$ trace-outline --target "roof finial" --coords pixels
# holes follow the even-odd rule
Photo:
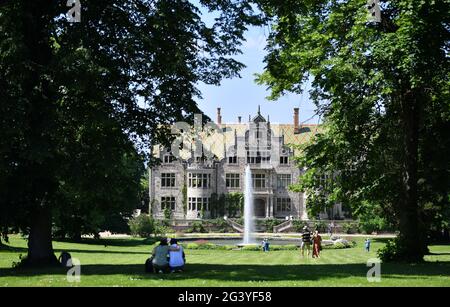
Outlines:
[[[258,115],[260,115],[260,105],[258,105]]]

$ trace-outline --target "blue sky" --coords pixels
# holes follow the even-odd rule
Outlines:
[[[237,122],[237,117],[241,115],[243,121],[247,121],[249,115],[254,116],[257,111],[258,105],[260,105],[262,115],[266,117],[269,113],[271,123],[293,123],[293,107],[300,107],[300,122],[303,122],[310,118],[314,115],[315,105],[309,101],[308,86],[302,95],[289,94],[276,101],[268,101],[266,98],[270,92],[266,90],[266,86],[256,85],[254,73],[261,73],[264,68],[263,60],[266,53],[264,49],[266,39],[268,35],[268,31],[267,27],[253,27],[247,31],[245,36],[246,40],[242,48],[243,54],[236,57],[236,59],[247,66],[241,73],[242,78],[237,78],[224,80],[220,86],[212,86],[200,84],[199,88],[202,92],[203,100],[197,99],[200,109],[214,121],[216,118],[216,109],[221,106],[222,122]],[[317,116],[305,123],[318,123],[318,117]]]

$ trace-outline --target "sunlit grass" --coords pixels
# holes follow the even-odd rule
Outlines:
[[[144,262],[149,256],[152,246],[145,240],[136,238],[103,240],[101,244],[92,240],[81,243],[54,242],[54,247],[57,253],[65,249],[81,261],[81,283],[69,283],[66,278],[66,271],[61,268],[26,269],[16,270],[12,269],[12,263],[19,260],[19,254],[26,255],[26,241],[18,236],[12,236],[8,249],[0,251],[0,286],[435,286],[450,286],[450,246],[431,246],[432,255],[426,256],[426,262],[422,264],[381,264],[381,283],[368,283],[366,276],[368,270],[367,259],[376,258],[376,250],[385,244],[382,240],[373,240],[371,252],[367,253],[363,247],[363,238],[357,238],[358,245],[354,248],[337,250],[323,250],[321,259],[302,258],[299,251],[273,251],[266,253],[255,251],[186,250],[188,264],[183,274],[144,274]]]

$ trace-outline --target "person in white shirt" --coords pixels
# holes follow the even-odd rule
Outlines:
[[[170,257],[169,261],[169,265],[171,272],[180,272],[184,270],[185,260],[185,255],[183,249],[183,247],[179,245],[178,244],[176,239],[170,239],[171,247],[176,248],[178,248],[178,250],[171,250],[169,253]]]

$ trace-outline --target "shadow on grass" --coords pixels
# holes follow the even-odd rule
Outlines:
[[[65,251],[71,253],[75,253],[98,254],[128,254],[133,255],[133,254],[137,255],[141,254],[142,255],[150,255],[152,250],[149,246],[148,251],[122,251],[102,249],[96,250],[75,249],[71,248],[54,248],[54,252],[57,257],[61,252]],[[5,246],[0,249],[0,253],[4,252],[13,253],[28,254],[28,249],[24,247]]]
[[[142,239],[138,238],[134,239],[126,238],[117,238],[111,239],[103,238],[99,239],[89,238],[83,238],[79,241],[75,241],[68,239],[54,239],[54,242],[68,243],[75,244],[98,245],[108,246],[123,247],[133,247],[145,245],[151,245],[159,241],[159,238],[148,238]]]
[[[95,276],[128,275],[138,279],[152,279],[175,280],[191,279],[196,278],[204,280],[243,281],[286,281],[317,280],[328,278],[338,278],[361,277],[365,278],[368,269],[365,263],[360,264],[318,264],[312,265],[308,264],[288,265],[247,265],[243,264],[235,265],[205,264],[186,264],[186,272],[174,274],[148,274],[144,272],[144,265],[136,264],[107,264],[81,265],[81,272],[82,276]],[[401,279],[413,276],[423,277],[428,276],[450,276],[450,262],[439,262],[437,263],[427,263],[414,265],[402,264],[382,264],[382,276]],[[10,276],[23,277],[27,277],[51,274],[65,275],[67,271],[62,268],[46,268],[41,269],[23,269],[19,270],[9,269],[0,269],[0,276],[5,277]]]
[[[0,253],[3,252],[8,252],[27,253],[28,249],[25,247],[17,247],[8,245],[4,245],[0,247]]]

